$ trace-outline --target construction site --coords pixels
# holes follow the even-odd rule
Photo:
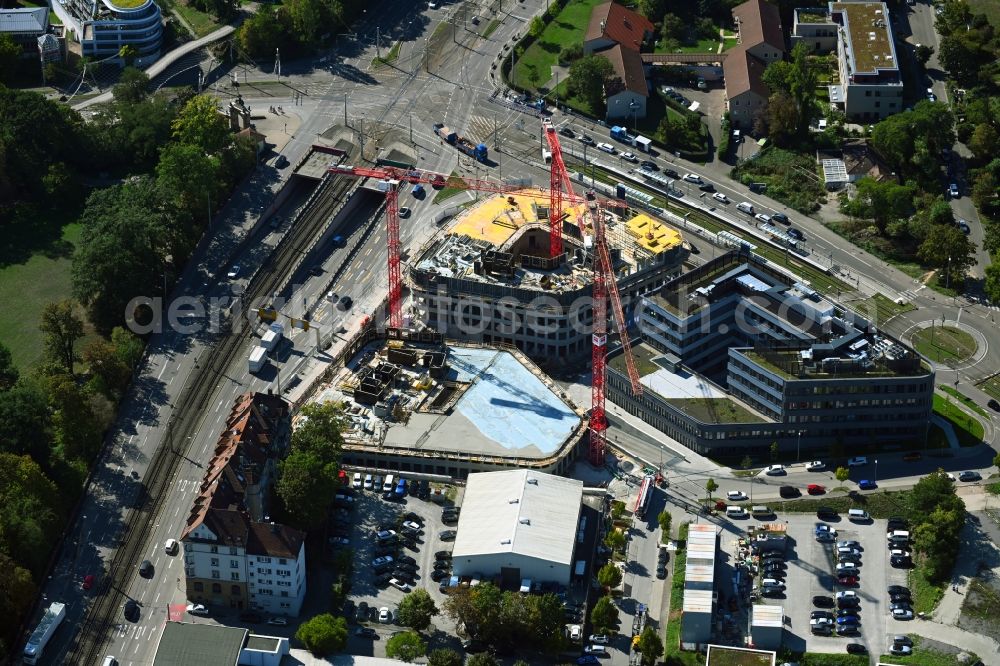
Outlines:
[[[371,340],[315,393],[315,401],[342,403],[348,421],[343,456],[343,464],[358,468],[414,473],[429,477],[466,478],[469,473],[509,468],[529,468],[551,473],[564,473],[575,458],[576,447],[585,441],[586,424],[584,410],[572,403],[530,360],[516,350],[480,345],[447,344],[438,336],[400,334],[394,339]]]
[[[562,227],[563,252],[555,257],[550,256],[549,193],[538,190],[523,190],[486,198],[453,219],[441,233],[415,253],[409,269],[412,303],[408,325],[437,331],[451,338],[475,342],[509,344],[541,362],[578,357],[590,352],[593,315],[590,299],[594,280],[594,231],[592,219],[582,202],[565,209]],[[663,284],[679,274],[688,252],[678,231],[649,216],[626,209],[603,210],[612,267],[624,302]]]

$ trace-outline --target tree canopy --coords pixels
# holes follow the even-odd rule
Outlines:
[[[393,658],[409,663],[426,654],[427,644],[418,633],[411,631],[402,631],[390,637],[386,644],[386,657]]]
[[[345,426],[340,406],[335,403],[312,403],[303,407],[301,423],[292,435],[289,455],[280,463],[276,492],[285,505],[293,525],[306,530],[318,527],[325,519],[327,509],[332,502],[339,484],[338,476],[340,458],[343,442],[342,433]]]
[[[430,625],[432,619],[439,611],[435,603],[427,591],[422,588],[417,588],[403,598],[399,604],[398,619],[402,625],[420,631],[427,629]]]
[[[332,653],[342,651],[347,645],[347,627],[346,620],[342,617],[336,617],[330,614],[322,614],[313,617],[300,625],[295,635],[315,657],[322,657]]]
[[[571,64],[567,84],[568,91],[583,100],[594,112],[603,111],[605,106],[604,91],[605,82],[613,75],[613,69],[611,64],[607,59],[597,55],[591,54],[583,57]]]
[[[779,143],[808,134],[810,124],[819,112],[819,107],[816,100],[817,74],[807,61],[809,50],[805,43],[799,42],[793,47],[790,59],[772,62],[764,72],[763,79],[772,93],[770,104],[777,102],[779,109],[784,109],[781,115],[787,113],[788,118],[781,118],[780,127],[780,134],[776,139]],[[774,115],[772,111],[772,132],[776,129]]]
[[[563,633],[564,617],[561,601],[554,594],[536,595],[522,595],[513,591],[504,592],[489,582],[475,587],[459,589],[445,601],[444,610],[449,617],[467,627],[475,627],[474,637],[491,645],[502,647],[532,648],[544,653],[557,653],[563,648],[566,639]]]

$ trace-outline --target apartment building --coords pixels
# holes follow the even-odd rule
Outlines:
[[[763,80],[763,72],[770,63],[782,60],[785,50],[784,36],[779,13],[777,7],[761,0],[749,0],[733,8],[732,12],[739,37],[739,44],[728,52],[723,64],[723,72],[725,79],[727,108],[730,114],[730,122],[733,127],[748,131],[752,130],[756,118],[766,113],[770,92]]]
[[[646,17],[614,2],[599,4],[593,9],[584,39],[583,49],[586,54],[594,53],[608,60],[612,66],[615,76],[604,86],[607,105],[607,118],[619,120],[645,118],[649,94],[644,67],[640,54],[644,44],[655,36],[655,27]]]
[[[872,322],[829,300],[748,252],[736,250],[711,261],[640,300],[638,318],[642,343],[635,348],[649,370],[641,379],[646,390],[640,398],[634,397],[619,354],[609,360],[607,386],[610,399],[697,452],[731,455],[766,454],[773,441],[785,452],[824,452],[836,443],[859,451],[872,444],[905,443],[910,446],[925,439],[932,407],[934,373],[918,354],[878,329]]]
[[[870,122],[879,120],[903,110],[903,82],[896,53],[891,22],[887,5],[880,2],[830,2],[827,8],[801,8],[794,11],[792,42],[803,41],[812,51],[821,53],[837,50],[839,82],[829,86],[830,101],[854,121]]]
[[[286,453],[289,434],[289,406],[278,396],[247,392],[235,402],[210,462],[180,540],[183,547],[187,598],[193,602],[239,609],[252,609],[273,614],[297,616],[304,600],[306,580],[304,533],[269,521],[267,495],[274,482],[277,462]]]

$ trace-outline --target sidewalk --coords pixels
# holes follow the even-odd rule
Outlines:
[[[988,637],[983,636],[948,625],[926,620],[915,619],[911,622],[906,623],[907,629],[906,633],[929,637],[977,654],[987,666],[1000,666],[1000,643]]]

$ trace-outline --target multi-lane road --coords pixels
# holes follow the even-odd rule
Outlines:
[[[494,88],[490,74],[499,54],[544,6],[544,0],[509,5],[500,25],[486,39],[476,34],[456,7],[418,12],[397,3],[383,3],[357,31],[339,50],[311,63],[286,63],[280,85],[267,85],[274,77],[260,70],[246,73],[241,91],[255,109],[280,104],[302,120],[282,152],[294,164],[319,134],[346,118],[359,146],[363,135],[368,159],[394,142],[406,144],[421,168],[446,173],[483,174],[485,167],[470,163],[434,137],[430,125],[439,121],[503,150],[488,175],[526,175],[543,184],[548,176],[538,164],[538,120],[487,101]],[[170,331],[152,338],[145,367],[122,411],[112,445],[97,470],[44,597],[69,603],[68,630],[62,630],[45,655],[46,663],[62,663],[84,617],[88,599],[78,584],[87,573],[103,577],[123,536],[126,515],[175,414],[175,404],[193,372],[212,362],[212,348],[219,336],[202,332],[187,334]],[[235,397],[244,391],[269,389],[315,364],[313,332],[290,331],[292,345],[279,375],[271,373],[258,378],[247,372],[245,353],[236,354],[228,367],[219,369],[189,438],[161,496],[155,524],[148,526],[140,552],[154,563],[155,575],[149,580],[134,575],[114,576],[123,586],[118,592],[142,603],[140,622],[126,623],[117,609],[113,630],[97,639],[105,641],[102,653],[116,655],[123,664],[149,663],[171,604],[184,604],[182,561],[163,552],[163,541],[180,533],[210,454]],[[321,245],[303,260],[292,280],[284,316],[299,316],[306,307],[321,331],[349,334],[386,295],[386,245],[377,195],[360,196],[347,224],[338,231],[346,237],[346,248]],[[923,319],[957,319],[961,304],[919,288],[912,279],[847,244],[816,221],[788,210],[727,180],[723,165],[692,165],[674,159],[673,169],[699,172],[735,201],[750,200],[763,209],[785,211],[805,234],[811,251],[857,276],[862,291],[904,295],[919,308],[888,323],[889,330],[903,332]],[[177,293],[219,296],[247,289],[246,279],[288,230],[256,236],[251,244],[240,246],[238,227],[204,252],[189,270]],[[412,213],[402,224],[403,247],[417,247],[437,232],[433,219],[441,206],[403,194]],[[1000,338],[979,306],[966,306],[963,323],[975,325],[986,343],[1000,344]],[[394,40],[402,41],[395,62],[374,68],[376,26],[385,51]],[[556,114],[556,123],[569,122],[596,138],[606,135],[606,127]],[[354,308],[344,313],[324,298],[327,289],[354,298]],[[964,373],[988,374],[999,361],[985,357]],[[257,209],[270,195],[263,183],[250,183]],[[452,21],[453,41],[431,38],[444,21]],[[476,31],[484,31],[492,12],[474,5],[467,13],[485,17]],[[244,270],[236,280],[225,280],[225,269],[238,262]],[[277,213],[288,219],[301,200],[294,198]],[[302,103],[295,106],[291,91],[303,92]],[[243,257],[229,254],[238,246],[247,250]],[[467,195],[460,195],[444,205],[462,202]],[[310,274],[313,262],[321,267],[317,275]],[[240,210],[227,211],[246,221]],[[121,565],[133,570],[138,561]]]

